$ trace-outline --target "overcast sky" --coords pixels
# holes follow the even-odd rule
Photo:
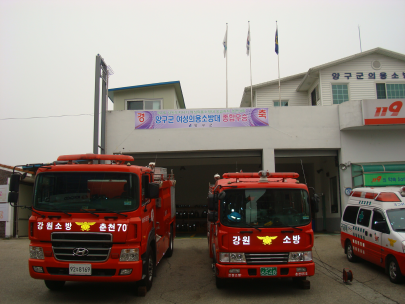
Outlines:
[[[249,20],[251,32],[252,76],[254,84],[277,79],[277,56],[274,50],[274,39],[277,19],[278,23],[280,54],[280,76],[285,77],[306,71],[310,68],[360,52],[358,24],[361,30],[361,42],[363,51],[378,47],[405,54],[405,1],[401,0],[278,1],[267,0],[229,1],[221,0],[187,1],[93,0],[40,1],[0,0],[0,126],[1,134],[0,163],[10,166],[54,161],[60,155],[92,152],[93,130],[95,57],[99,53],[115,72],[110,78],[109,88],[173,81],[180,81],[187,108],[224,108],[226,104],[226,65],[222,43],[228,22],[228,107],[239,107],[244,87],[250,86],[249,58],[246,54],[246,40]]]

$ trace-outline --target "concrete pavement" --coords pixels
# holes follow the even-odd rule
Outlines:
[[[7,303],[95,303],[254,303],[356,303],[405,303],[405,284],[397,285],[390,282],[383,269],[363,261],[355,264],[348,262],[340,243],[340,234],[316,234],[313,255],[316,265],[316,275],[309,278],[312,288],[308,290],[299,289],[288,279],[243,280],[233,281],[224,289],[218,290],[215,286],[215,279],[212,273],[206,238],[176,238],[173,256],[163,260],[158,266],[152,289],[144,298],[134,296],[134,284],[88,283],[67,282],[64,289],[59,292],[52,292],[47,289],[42,281],[32,279],[28,272],[28,239],[0,240],[0,303]],[[355,279],[349,284],[343,283],[342,274],[343,268],[351,269]]]

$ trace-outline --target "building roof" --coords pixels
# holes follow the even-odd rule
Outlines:
[[[365,56],[377,53],[383,55],[397,59],[405,61],[405,55],[403,54],[391,51],[379,47],[370,50],[346,57],[333,61],[311,68],[307,71],[305,76],[297,88],[297,91],[305,91],[309,89],[313,82],[314,78],[318,78],[313,74],[318,74],[319,71],[330,67],[350,61],[361,58]]]
[[[243,107],[250,107],[251,101],[251,97],[250,93],[251,87],[250,86],[246,87],[245,86],[240,106]],[[277,80],[274,80],[258,84],[252,86],[253,91],[257,89],[268,86],[278,84],[279,79],[275,79]],[[302,73],[280,78],[280,83],[282,82],[289,81],[295,79],[305,77],[303,76],[307,73]]]
[[[306,91],[310,88],[314,81],[314,80],[318,78],[318,72],[323,69],[327,68],[350,61],[375,53],[383,55],[400,60],[405,61],[405,55],[400,53],[395,52],[385,49],[379,47],[363,52],[359,53],[330,62],[317,66],[311,68],[306,72],[286,77],[280,79],[280,82],[287,81],[301,77],[302,79],[296,90],[301,92]],[[250,106],[250,86],[244,88],[243,96],[242,97],[241,106]],[[263,87],[276,84],[278,83],[278,79],[276,79],[271,81],[258,84],[253,86],[253,90]]]
[[[180,81],[173,81],[169,82],[164,82],[158,83],[146,84],[134,86],[125,87],[110,89],[108,91],[108,96],[111,101],[114,102],[114,92],[118,91],[127,90],[137,89],[144,88],[160,86],[174,86],[177,95],[179,99],[179,104],[181,108],[186,108],[184,99],[180,83]]]

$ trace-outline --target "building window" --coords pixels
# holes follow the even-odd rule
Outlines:
[[[282,107],[287,106],[288,106],[288,100],[281,100],[281,105]],[[279,107],[280,105],[280,101],[273,101],[274,105],[274,107]]]
[[[377,99],[390,99],[401,98],[405,98],[405,84],[393,84],[377,83],[376,86],[377,95]]]
[[[386,92],[385,83],[377,83],[376,86],[377,95],[377,99],[386,99]]]
[[[331,203],[331,213],[337,213],[339,212],[338,193],[338,188],[337,177],[332,177],[330,180],[330,185]]]
[[[312,106],[316,106],[317,104],[318,99],[319,101],[319,95],[318,86],[316,86],[311,93],[311,102]]]
[[[339,85],[332,85],[333,100],[333,104],[340,104],[344,102],[349,100],[348,91],[348,85],[346,84],[343,84]]]
[[[160,99],[156,100],[131,100],[127,101],[127,110],[160,110],[162,107],[162,100]]]

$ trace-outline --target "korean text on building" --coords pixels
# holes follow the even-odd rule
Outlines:
[[[268,108],[237,108],[233,109],[207,109],[185,110],[170,110],[148,111],[135,111],[135,129],[158,129],[181,128],[192,128],[245,127],[255,127],[268,126]]]

